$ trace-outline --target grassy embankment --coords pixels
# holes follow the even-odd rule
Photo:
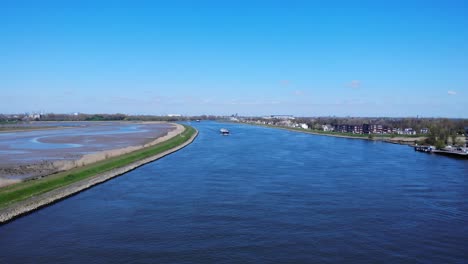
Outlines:
[[[28,181],[5,187],[0,189],[0,208],[3,208],[13,203],[24,200],[32,196],[41,194],[79,181],[113,169],[118,168],[139,160],[156,155],[165,151],[181,145],[188,140],[196,133],[195,129],[189,126],[185,126],[185,131],[179,135],[153,146],[139,150],[120,156],[112,158],[82,167],[77,168],[67,171],[58,173],[41,179]]]

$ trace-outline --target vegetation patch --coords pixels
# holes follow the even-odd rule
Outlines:
[[[149,157],[159,154],[178,146],[190,139],[197,131],[192,127],[184,125],[185,129],[182,133],[168,140],[155,145],[116,157],[110,158],[93,164],[48,176],[40,179],[28,181],[5,187],[0,189],[0,208],[3,208],[13,203],[21,201],[33,196],[41,194],[62,187],[72,184],[110,170],[118,168],[143,159]]]

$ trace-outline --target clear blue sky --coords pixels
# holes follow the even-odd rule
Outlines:
[[[0,5],[0,113],[16,113],[38,111],[68,113],[74,112],[95,113],[160,114],[238,114],[247,115],[290,114],[301,116],[334,115],[339,116],[427,116],[468,117],[468,1],[324,1],[96,1],[39,1],[3,0]]]

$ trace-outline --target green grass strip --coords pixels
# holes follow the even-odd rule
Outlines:
[[[152,146],[116,157],[111,158],[88,165],[52,175],[40,179],[28,181],[5,187],[0,189],[0,208],[3,208],[13,203],[21,201],[33,196],[37,195],[89,178],[101,173],[117,168],[122,167],[136,161],[159,154],[182,144],[191,138],[197,131],[192,127],[184,125],[185,131],[179,135],[168,140]]]

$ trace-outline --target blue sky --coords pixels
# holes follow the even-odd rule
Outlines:
[[[68,113],[74,112],[95,113],[164,114],[177,113],[189,115],[238,113],[243,115],[291,114],[299,116],[405,116],[468,117],[468,2],[464,1],[135,1],[7,1],[0,3],[0,113],[14,113],[38,111]]]

